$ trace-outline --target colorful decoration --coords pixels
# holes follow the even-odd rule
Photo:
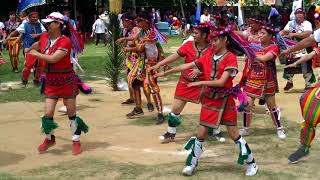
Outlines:
[[[21,0],[19,4],[17,9],[17,13],[19,14],[27,9],[31,7],[38,6],[46,4],[46,1],[44,0]]]

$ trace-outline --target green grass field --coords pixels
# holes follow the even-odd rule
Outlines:
[[[80,76],[83,80],[88,81],[100,80],[106,78],[105,74],[105,70],[106,50],[104,45],[100,45],[96,47],[93,42],[87,42],[86,46],[83,54],[79,56],[79,62],[81,66],[85,72],[83,73],[79,71],[78,72]],[[22,101],[33,102],[40,101],[44,98],[38,93],[40,88],[31,86],[29,87],[31,88],[0,92],[0,102],[9,102]],[[19,73],[15,73],[11,72],[11,66],[9,58],[7,51],[4,52],[4,57],[7,61],[7,64],[0,66],[0,82],[4,83],[12,81],[19,82],[21,81],[21,71],[23,68],[23,63],[24,59],[21,51],[19,58]],[[163,45],[165,47],[179,46],[181,40],[179,36],[173,36],[169,38],[168,43]],[[179,74],[173,74],[166,79],[160,81],[165,81],[176,80],[179,76]],[[182,59],[178,61],[171,64],[175,66],[183,63]],[[29,80],[32,82],[33,75],[31,73]],[[121,76],[126,79],[124,70]],[[166,57],[170,55],[169,53],[166,53]]]

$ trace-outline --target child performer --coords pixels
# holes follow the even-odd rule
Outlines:
[[[176,135],[176,129],[181,123],[181,119],[180,114],[184,108],[187,102],[200,103],[201,99],[201,95],[203,91],[203,87],[188,87],[187,84],[196,81],[202,80],[203,76],[199,70],[196,68],[194,69],[189,69],[182,72],[177,85],[176,88],[174,99],[172,107],[172,110],[169,114],[169,116],[167,132],[160,137],[161,142],[164,143],[172,142]],[[193,26],[193,34],[194,40],[187,42],[180,47],[177,52],[171,55],[151,68],[151,70],[156,69],[178,60],[182,57],[186,58],[185,59],[185,64],[192,62],[198,59],[202,56],[207,53],[212,53],[213,49],[210,45],[208,39],[210,32],[210,24],[201,24]],[[224,139],[219,132],[217,134],[218,140]],[[213,131],[212,127],[210,131]]]
[[[244,85],[244,91],[248,94],[249,98],[249,105],[243,114],[244,118],[243,128],[241,135],[249,135],[249,129],[252,116],[252,106],[255,98],[265,99],[270,112],[271,117],[277,130],[277,134],[280,139],[285,139],[286,137],[283,127],[280,120],[281,116],[280,110],[277,106],[275,100],[275,94],[278,90],[278,85],[277,81],[275,59],[276,61],[279,51],[277,45],[272,43],[272,39],[275,34],[275,30],[266,26],[262,26],[260,32],[259,36],[262,47],[263,48],[256,53],[256,58],[254,62],[248,67],[247,79]]]
[[[208,128],[210,127],[215,128],[221,124],[226,125],[229,136],[238,146],[240,150],[238,161],[239,164],[247,163],[247,167],[246,176],[252,176],[257,173],[258,167],[255,162],[253,155],[246,141],[240,136],[236,125],[237,123],[237,112],[234,99],[234,92],[239,91],[240,88],[234,87],[232,81],[238,72],[238,68],[236,56],[232,53],[231,53],[227,47],[229,35],[229,33],[223,29],[217,29],[213,34],[213,40],[212,44],[215,51],[205,55],[193,62],[181,65],[166,72],[159,73],[155,76],[164,76],[173,73],[182,71],[193,68],[198,68],[204,75],[204,79],[201,81],[188,83],[188,87],[201,86],[205,87],[205,93],[202,99],[202,106],[200,116],[200,125],[198,130],[197,137],[192,137],[186,144],[184,148],[188,150],[191,149],[191,152],[187,158],[186,165],[182,172],[185,175],[192,175],[198,165],[198,161],[203,151],[202,148],[203,143],[208,133]]]

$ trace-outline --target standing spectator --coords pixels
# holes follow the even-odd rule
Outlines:
[[[210,21],[210,16],[208,8],[205,8],[204,10],[204,14],[201,15],[200,19],[200,23],[209,23]]]
[[[0,62],[1,60],[0,64],[1,64],[6,61],[3,60],[3,58],[4,42],[3,42],[5,39],[5,33],[6,35],[5,30],[4,22],[3,24],[0,20]]]
[[[279,15],[279,13],[275,6],[276,5],[271,5],[271,9],[269,14],[268,19],[271,25],[272,24],[274,26],[275,26],[279,23],[277,23]]]
[[[159,11],[157,10],[156,12],[155,8],[152,8],[152,12],[151,13],[153,22],[156,23],[158,23],[159,22],[161,18],[160,17]]]
[[[92,38],[94,33],[96,36],[96,46],[98,46],[98,44],[101,38],[102,39],[104,40],[105,47],[106,46],[105,35],[107,27],[106,26],[104,21],[102,20],[105,15],[103,14],[101,15],[99,15],[99,17],[94,23],[92,27],[92,32],[93,34],[91,36]]]
[[[23,36],[22,37],[24,52],[27,52],[29,48],[31,48],[32,44],[38,41],[43,32],[46,32],[46,30],[42,24],[40,23],[39,18],[38,12],[32,12],[28,15],[28,19],[23,21],[15,31],[10,34],[10,37],[15,37],[18,33]],[[29,76],[31,72],[31,68],[32,70],[35,66],[35,77],[33,81],[34,85],[38,85],[39,83],[40,76],[45,65],[45,62],[42,60],[38,60],[38,58],[29,53],[25,53],[25,60],[24,67],[22,73],[22,86],[24,87],[27,85]]]
[[[13,72],[18,73],[19,52],[20,50],[20,38],[18,37],[11,37],[10,34],[11,33],[17,29],[20,24],[18,21],[18,19],[15,14],[15,12],[10,12],[9,15],[9,20],[5,22],[6,29],[6,33],[8,36],[5,41],[5,44],[7,44],[8,49]]]

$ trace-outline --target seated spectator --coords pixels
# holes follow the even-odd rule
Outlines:
[[[177,17],[173,17],[173,20],[170,26],[173,30],[174,29],[179,30],[181,27],[181,23],[178,19]]]

